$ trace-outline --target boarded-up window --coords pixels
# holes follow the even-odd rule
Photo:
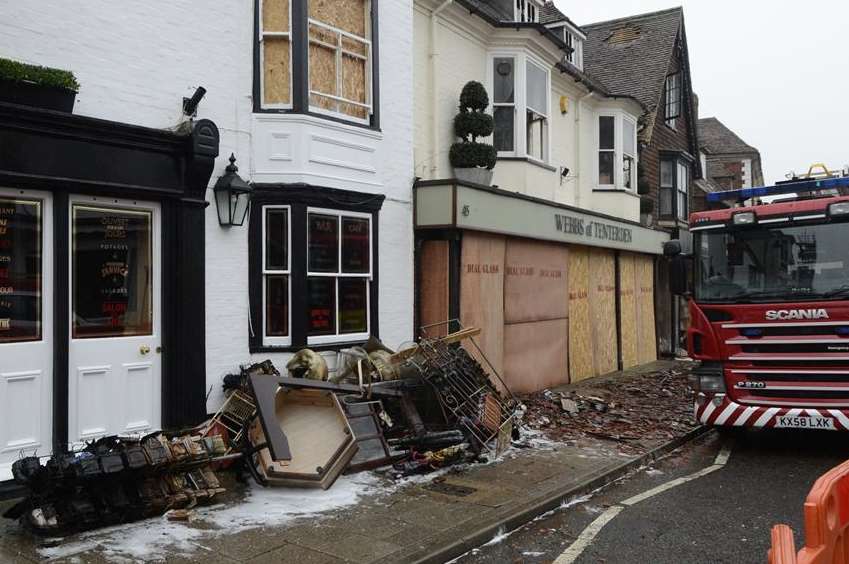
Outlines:
[[[368,0],[309,0],[309,75],[310,107],[315,110],[342,114],[366,121],[371,113],[371,77],[370,4]]]
[[[260,48],[261,54],[262,78],[262,107],[286,107],[291,105],[291,28],[290,5],[289,0],[261,0]]]

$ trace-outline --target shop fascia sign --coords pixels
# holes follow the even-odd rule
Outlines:
[[[457,185],[456,194],[456,227],[559,242],[617,249],[641,253],[662,254],[662,244],[670,238],[667,233],[632,224],[539,202],[488,191]]]

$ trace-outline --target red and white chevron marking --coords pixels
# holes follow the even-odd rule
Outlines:
[[[714,425],[758,427],[775,427],[777,418],[785,416],[790,417],[830,417],[834,419],[835,429],[840,430],[849,430],[849,412],[833,409],[793,408],[757,406],[746,406],[735,402],[725,396],[721,404],[717,406],[710,397],[702,406],[695,402],[695,413],[697,421],[706,425]]]

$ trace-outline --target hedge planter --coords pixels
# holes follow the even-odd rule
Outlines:
[[[492,133],[494,124],[492,116],[484,112],[489,104],[488,94],[480,82],[470,81],[464,86],[460,97],[459,112],[454,119],[454,134],[462,140],[452,145],[449,154],[449,159],[454,169],[455,178],[462,181],[487,186],[491,185],[497,153],[493,146],[487,143],[477,142],[479,138],[489,137]]]
[[[474,167],[472,168],[454,168],[454,175],[456,179],[465,182],[487,186],[491,186],[494,171],[490,169]]]
[[[29,82],[8,80],[0,78],[0,101],[10,103],[71,113],[75,102],[76,92],[64,88],[40,85]]]

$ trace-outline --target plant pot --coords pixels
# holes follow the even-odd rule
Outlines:
[[[0,102],[4,102],[71,113],[75,102],[76,92],[63,88],[48,86],[43,86],[35,83],[0,79]]]
[[[454,174],[456,179],[461,181],[479,185],[490,186],[492,182],[493,170],[489,169],[476,167],[460,168],[454,167]]]

